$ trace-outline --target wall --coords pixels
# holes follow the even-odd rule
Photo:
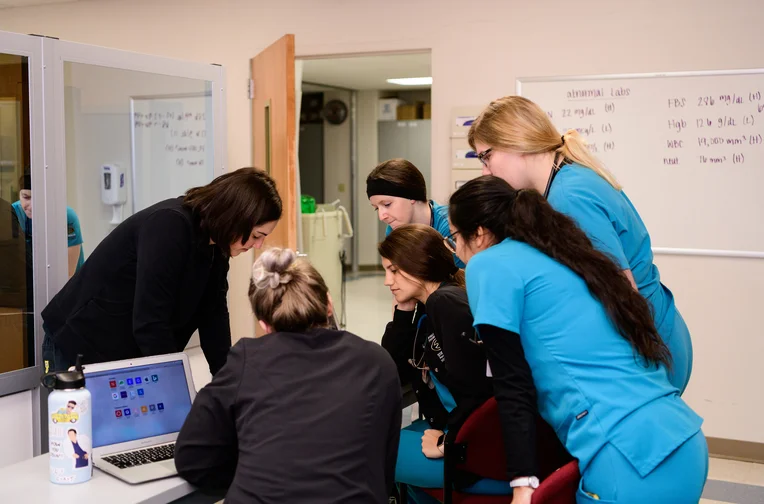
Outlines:
[[[28,391],[1,397],[0,398],[0,431],[7,434],[3,438],[3,446],[0,452],[0,468],[32,457],[33,453],[32,410],[32,391]]]
[[[366,194],[366,178],[378,164],[378,127],[377,129],[379,91],[366,90],[358,92],[357,101],[357,115],[358,137],[357,141],[358,153],[358,176],[356,183],[358,210],[358,225],[355,231],[358,235],[359,251],[359,265],[375,265],[381,263],[377,251],[377,245],[380,240],[378,232],[378,219],[376,213],[369,203]]]
[[[597,0],[531,2],[518,0],[421,0],[417,2],[390,0],[383,9],[377,2],[338,0],[286,0],[282,1],[220,0],[212,3],[201,0],[135,0],[131,2],[87,2],[2,10],[0,29],[23,33],[39,33],[74,41],[184,59],[223,64],[228,74],[228,165],[235,167],[251,164],[251,110],[247,97],[250,58],[285,33],[295,33],[298,56],[420,49],[432,49],[432,136],[433,196],[443,202],[450,183],[449,152],[449,116],[452,106],[482,104],[515,91],[515,79],[522,76],[599,74],[749,68],[761,65],[760,47],[764,46],[760,0],[729,0],[721,4],[713,0],[644,0],[638,3]],[[693,333],[695,348],[695,372],[685,398],[706,420],[704,431],[709,436],[764,442],[759,384],[764,382],[764,368],[760,365],[762,330],[757,314],[764,294],[761,280],[754,286],[750,280],[764,278],[764,261],[706,258],[658,257],[664,282],[671,287]],[[251,334],[251,314],[245,295],[251,256],[232,262],[230,306],[234,336]],[[359,160],[376,152],[376,145],[359,139]],[[362,228],[374,217],[361,213]],[[368,160],[358,163],[362,168],[373,164]],[[405,16],[389,15],[395,12],[406,12]]]

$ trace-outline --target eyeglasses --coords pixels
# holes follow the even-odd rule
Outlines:
[[[456,241],[455,236],[460,233],[458,232],[460,231],[455,231],[444,238],[443,241],[445,245],[452,253],[456,254]]]
[[[488,167],[488,162],[490,159],[490,155],[492,152],[492,148],[489,148],[477,154],[477,157],[484,167]]]

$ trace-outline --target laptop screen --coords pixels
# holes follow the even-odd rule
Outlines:
[[[99,447],[177,432],[180,430],[191,408],[191,401],[182,360],[89,373],[86,373],[86,386],[92,396],[93,447]]]

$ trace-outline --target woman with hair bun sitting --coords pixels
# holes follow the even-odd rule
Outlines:
[[[226,504],[303,502],[348,503],[386,503],[394,477],[401,423],[401,390],[396,366],[383,347],[347,332],[331,329],[332,303],[324,280],[311,264],[287,249],[269,249],[254,264],[249,293],[253,311],[266,334],[258,338],[244,338],[234,345],[223,368],[198,394],[176,443],[175,461],[179,474],[192,484],[208,490],[227,490]]]

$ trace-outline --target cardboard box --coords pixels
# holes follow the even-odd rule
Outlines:
[[[397,120],[397,111],[398,107],[404,103],[402,100],[395,98],[390,98],[388,99],[380,99],[378,102],[379,106],[378,115],[378,121],[393,121]]]
[[[417,120],[417,105],[402,105],[397,108],[397,120],[401,121],[404,120]]]
[[[431,104],[424,104],[423,109],[423,119],[431,119]]]

